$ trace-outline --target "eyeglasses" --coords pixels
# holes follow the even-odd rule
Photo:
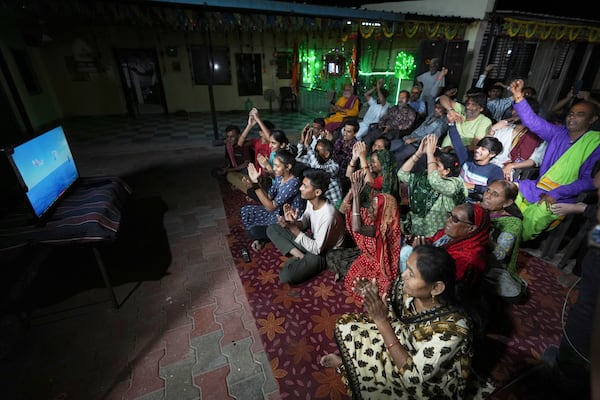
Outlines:
[[[461,222],[469,225],[473,225],[473,223],[465,221],[460,220],[457,216],[452,214],[451,212],[447,212],[447,218],[450,218],[453,223],[457,223]]]

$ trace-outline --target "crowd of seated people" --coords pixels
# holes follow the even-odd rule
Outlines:
[[[554,204],[573,204],[581,192],[594,190],[592,168],[600,159],[600,133],[592,129],[599,117],[598,105],[584,99],[572,104],[562,124],[550,122],[539,115],[538,101],[526,94],[524,82],[518,79],[510,83],[510,107],[495,124],[488,116],[486,93],[475,90],[460,101],[446,93],[434,98],[432,112],[420,123],[415,123],[417,113],[408,105],[409,93],[400,92],[399,104],[388,108],[377,126],[358,138],[359,120],[347,119],[340,121],[342,135],[334,142],[326,124],[316,119],[301,132],[293,161],[288,161],[289,145],[267,133],[257,111],[250,111],[248,126],[260,125],[259,138],[247,143],[247,127],[235,144],[241,149],[270,143],[275,154],[273,191],[261,191],[258,198],[271,225],[248,224],[249,233],[261,235],[255,249],[260,252],[265,240],[270,240],[285,259],[281,264],[280,283],[303,284],[327,268],[336,271],[336,282],[352,302],[363,305],[374,327],[369,328],[372,335],[378,335],[382,352],[391,354],[374,362],[402,363],[404,373],[390,378],[399,393],[411,386],[405,381],[415,374],[438,383],[439,376],[424,377],[418,349],[406,343],[406,326],[392,327],[381,313],[381,307],[394,307],[398,318],[404,316],[409,302],[381,304],[374,300],[400,294],[411,298],[410,318],[450,304],[436,288],[442,282],[477,311],[475,296],[488,284],[503,302],[526,301],[528,283],[518,272],[517,257],[522,244],[555,227],[565,215]],[[321,364],[341,369],[351,391],[378,390],[361,381],[363,372],[343,353],[323,357]],[[253,188],[257,188],[263,167],[258,158],[253,162],[241,156],[235,162],[229,145],[226,155],[230,165]],[[451,283],[428,270],[426,254],[439,252],[449,256],[453,263]],[[294,179],[299,200],[280,204],[278,186]],[[538,166],[540,175],[532,179],[518,179],[512,171],[525,166]],[[396,287],[401,279],[418,281],[422,290]],[[383,92],[380,82],[368,94]],[[247,206],[241,210],[247,221],[251,209]],[[467,317],[466,338],[475,332],[468,329],[471,320]],[[394,123],[403,123],[402,129],[387,129]],[[431,83],[444,93],[438,79]],[[447,70],[443,67],[437,77],[444,77]],[[337,342],[345,352],[347,343]],[[436,248],[422,253],[419,248]],[[233,129],[231,142],[238,137]],[[294,163],[302,164],[304,168],[294,168]]]

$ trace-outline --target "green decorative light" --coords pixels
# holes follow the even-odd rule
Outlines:
[[[396,77],[401,80],[404,79],[409,79],[416,67],[414,57],[410,54],[401,51],[396,55],[395,67],[394,72]]]
[[[321,56],[313,49],[309,49],[306,51],[302,51],[300,61],[302,65],[302,81],[303,85],[311,89],[316,87],[318,84],[318,80],[320,80],[320,74],[322,66],[321,60]]]

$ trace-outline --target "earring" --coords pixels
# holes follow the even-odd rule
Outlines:
[[[432,301],[432,305],[435,305],[435,296],[433,293],[431,296]]]

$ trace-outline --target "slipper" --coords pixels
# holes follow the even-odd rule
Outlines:
[[[251,245],[251,247],[254,251],[258,252],[264,248],[265,243],[259,240],[254,240]]]
[[[322,356],[319,362],[321,366],[331,368],[338,368],[341,362],[341,358],[338,355],[334,354],[327,354],[323,356]]]

